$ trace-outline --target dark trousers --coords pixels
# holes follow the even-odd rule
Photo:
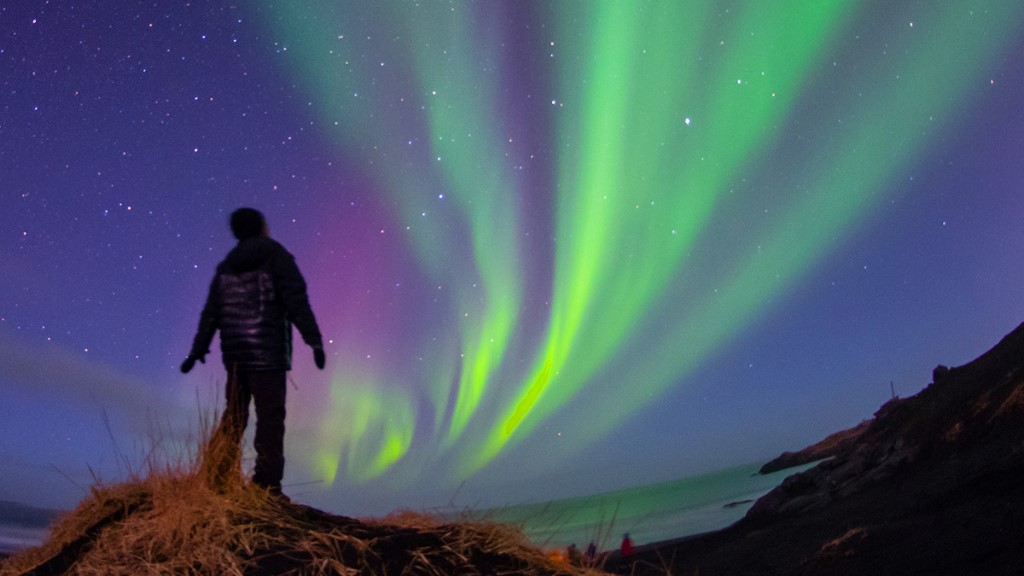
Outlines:
[[[286,371],[251,371],[237,370],[229,373],[226,388],[226,407],[216,434],[224,446],[219,473],[237,472],[240,463],[241,443],[248,420],[250,400],[255,403],[256,417],[256,430],[254,443],[256,454],[253,483],[279,493],[284,467],[284,453],[283,444],[285,415]]]

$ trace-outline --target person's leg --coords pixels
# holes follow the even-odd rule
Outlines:
[[[228,478],[232,475],[239,475],[241,458],[241,441],[247,424],[249,407],[251,396],[250,374],[243,371],[235,371],[229,374],[225,387],[225,408],[219,424],[211,439],[206,453],[207,471],[207,480],[213,489],[220,489],[226,486]]]
[[[235,435],[240,441],[246,427],[249,413],[249,405],[252,398],[252,382],[254,372],[239,371],[234,374],[229,374],[226,389],[226,402],[225,409],[222,419],[221,426]]]
[[[267,489],[276,494],[280,493],[284,464],[284,451],[283,442],[285,421],[286,371],[262,371],[252,373],[251,387],[256,409],[256,429],[255,440],[256,460],[253,478],[254,483]]]

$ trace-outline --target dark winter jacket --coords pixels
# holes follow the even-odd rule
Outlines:
[[[217,268],[192,347],[192,354],[201,357],[207,353],[215,331],[220,330],[221,347],[224,364],[228,370],[289,370],[291,366],[291,323],[297,327],[304,341],[313,348],[322,348],[322,337],[308,300],[306,284],[291,254],[280,244],[270,238],[258,237],[241,240]]]

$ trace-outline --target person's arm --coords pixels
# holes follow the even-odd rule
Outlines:
[[[322,351],[323,347],[322,336],[309,302],[306,283],[296,264],[293,256],[282,248],[280,252],[275,255],[274,275],[277,288],[285,304],[287,317],[289,321],[297,327],[305,343],[314,349]]]
[[[194,338],[190,353],[181,367],[182,372],[187,373],[194,365],[197,360],[204,363],[206,354],[210,352],[209,348],[215,333],[219,326],[220,314],[220,308],[218,282],[219,276],[215,275],[211,283],[207,299],[201,315],[197,332]]]

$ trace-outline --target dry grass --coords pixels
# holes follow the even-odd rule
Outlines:
[[[138,474],[124,484],[95,487],[76,509],[58,519],[46,544],[14,556],[0,566],[0,574],[146,575],[379,574],[411,575],[492,574],[552,575],[559,574],[602,574],[596,569],[572,565],[562,557],[531,546],[522,531],[509,525],[464,519],[451,522],[426,514],[400,512],[378,520],[360,520],[336,516],[278,498],[244,480],[237,463],[237,453],[217,441],[214,433],[195,457],[187,457],[172,465],[154,465],[150,460],[145,474]],[[216,463],[234,462],[229,474]]]

